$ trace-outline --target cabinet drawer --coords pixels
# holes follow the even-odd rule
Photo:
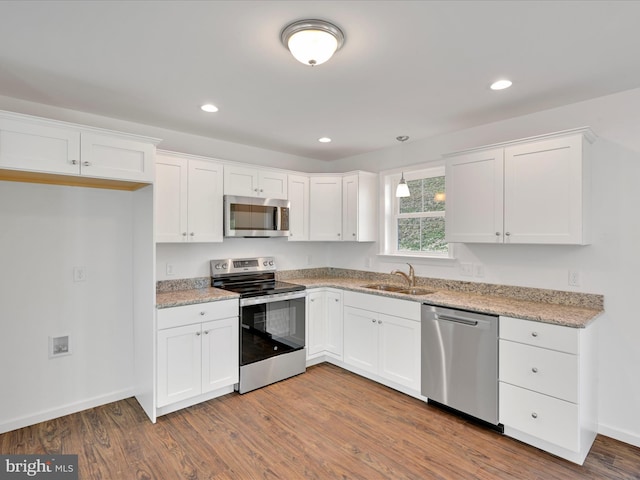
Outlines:
[[[500,339],[499,343],[500,353],[500,359],[499,380],[574,403],[578,403],[578,356],[561,352],[531,346]]]
[[[505,425],[572,451],[579,451],[579,414],[577,405],[541,394],[500,382],[500,422]]]
[[[160,309],[157,312],[157,326],[158,330],[173,327],[232,317],[237,317],[239,313],[238,300],[222,300],[220,301],[203,303]]]
[[[579,331],[580,329],[544,323],[508,317],[500,317],[500,338],[568,353],[575,354],[579,354]]]

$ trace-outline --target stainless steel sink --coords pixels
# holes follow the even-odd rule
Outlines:
[[[364,285],[363,288],[382,291],[397,292],[401,291],[406,289],[406,287],[394,285],[384,284],[372,284],[368,285]]]
[[[414,287],[408,288],[403,286],[384,284],[372,284],[368,285],[364,285],[363,288],[375,290],[392,292],[396,293],[412,295],[426,295],[434,293],[434,290],[425,289],[425,288]]]
[[[405,294],[412,295],[427,295],[435,293],[435,292],[436,291],[423,288],[410,288],[406,289],[402,289],[395,292]]]

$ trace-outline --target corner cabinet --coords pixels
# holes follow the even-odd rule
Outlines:
[[[499,408],[500,421],[505,427],[505,434],[576,463],[583,464],[597,433],[597,354],[595,325],[590,325],[585,328],[574,328],[500,316]]]
[[[446,164],[447,217],[446,228],[446,241],[451,242],[474,243],[553,244],[589,244],[588,218],[590,195],[590,145],[596,138],[589,129],[577,129],[461,152],[447,157]]]
[[[214,302],[161,309],[157,313],[157,406],[159,416],[233,391],[234,385],[238,383],[239,367],[239,326],[238,313],[239,309],[237,300],[223,300]]]
[[[199,242],[223,242],[223,165],[209,159],[172,154],[168,152],[159,152],[156,167],[156,204],[155,208],[156,224],[156,241],[172,243]]]
[[[77,125],[7,112],[0,112],[0,162],[1,178],[48,183],[110,187],[107,181],[151,184],[154,180],[155,146],[160,140],[103,130]],[[112,188],[136,189],[132,186],[112,183]],[[100,179],[106,182],[93,181],[89,179]],[[25,172],[21,178],[16,172]]]
[[[307,337],[306,341],[307,349],[307,361],[319,358],[325,361],[327,357],[338,360],[343,360],[343,295],[341,290],[326,288],[308,290],[307,299]]]
[[[287,174],[275,171],[258,169],[232,165],[226,165],[224,173],[224,194],[231,195],[246,196],[279,199],[288,199],[288,194],[287,189],[288,185]]]
[[[369,172],[353,172],[340,176],[329,176],[319,175],[311,176],[310,180],[309,221],[309,238],[313,241],[358,241],[362,242],[377,241],[377,207],[378,203],[377,188],[377,175]]]
[[[301,175],[290,175],[288,177],[288,195],[290,204],[289,219],[290,233],[288,239],[290,241],[309,241],[309,201],[310,197],[309,182],[309,177]]]
[[[343,293],[344,301],[344,337],[343,355],[345,368],[374,379],[394,388],[404,391],[408,390],[414,394],[420,392],[421,345],[420,302],[415,302],[347,291]]]

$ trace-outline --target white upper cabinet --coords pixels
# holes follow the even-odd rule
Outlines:
[[[315,176],[310,178],[310,207],[309,211],[310,233],[310,240],[315,241],[342,241],[342,176]]]
[[[309,177],[300,175],[288,175],[288,195],[290,203],[289,220],[289,228],[290,234],[288,238],[289,241],[304,241],[309,240],[309,200],[310,196],[309,189]]]
[[[595,138],[589,129],[579,129],[462,153],[449,157],[446,164],[447,215],[446,236],[447,242],[537,244],[587,244],[590,183],[590,145]]]
[[[153,183],[154,177],[155,145],[158,140],[96,129],[38,118],[4,112],[0,112],[0,169],[47,174],[82,177],[130,182]],[[55,177],[51,177],[51,183],[56,183]],[[29,177],[25,177],[25,181],[29,181]]]
[[[273,171],[237,166],[230,166],[226,165],[224,171],[224,194],[231,195],[260,197],[264,198],[287,199],[288,195],[287,189],[288,185],[287,174]]]
[[[158,155],[156,170],[156,242],[223,242],[223,196],[222,192],[223,178],[223,166],[212,161],[162,153]]]
[[[359,172],[355,174],[350,174],[343,177],[342,194],[342,229],[344,241],[357,241],[364,242],[377,240],[377,206],[378,202],[377,191],[377,175],[365,172]]]

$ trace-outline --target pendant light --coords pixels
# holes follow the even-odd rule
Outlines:
[[[336,51],[340,49],[344,43],[345,39],[344,34],[340,28],[328,22],[321,20],[301,20],[290,24],[283,29],[281,33],[281,41],[284,45],[298,61],[306,65],[313,66],[319,65],[330,59]]]
[[[396,197],[410,197],[410,192],[408,186],[405,180],[402,172],[400,181],[397,187],[396,192]],[[403,143],[410,138],[407,136],[399,136],[395,138],[401,143],[401,156],[403,160]]]

